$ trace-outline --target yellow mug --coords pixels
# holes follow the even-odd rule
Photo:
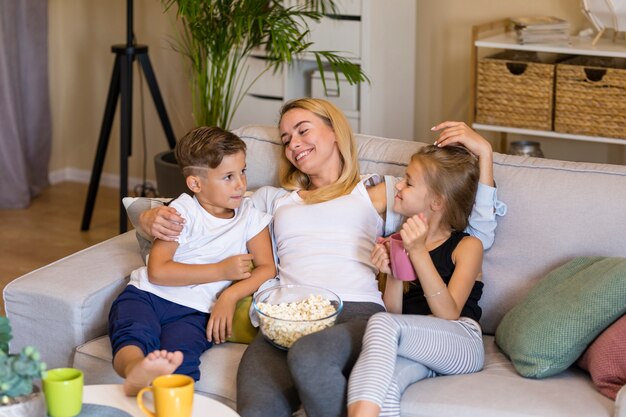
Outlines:
[[[169,417],[173,416],[182,417],[191,417],[194,391],[194,380],[189,376],[177,374],[163,375],[154,379],[151,386],[141,389],[137,396],[137,403],[140,409],[147,415],[151,417]],[[143,401],[144,393],[151,390],[154,400],[154,411],[148,410],[144,405]]]

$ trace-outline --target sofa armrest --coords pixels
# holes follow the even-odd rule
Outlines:
[[[620,390],[617,395],[615,403],[614,417],[626,417],[626,385],[624,385]]]
[[[26,345],[33,345],[39,349],[44,360],[49,368],[71,366],[75,347],[89,340],[107,333],[108,311],[113,300],[127,284],[130,272],[143,264],[139,251],[134,230],[85,249],[25,275],[9,283],[4,290],[5,309],[13,330],[12,351],[16,351]]]

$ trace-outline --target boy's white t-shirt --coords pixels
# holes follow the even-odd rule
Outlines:
[[[248,241],[259,233],[270,223],[272,216],[255,208],[249,198],[244,198],[240,207],[236,209],[234,217],[227,219],[217,218],[208,213],[199,203],[196,198],[183,193],[169,205],[176,209],[186,221],[178,240],[179,245],[173,258],[175,262],[190,264],[210,264],[219,262],[231,256],[248,253],[246,245]],[[189,307],[202,312],[210,313],[218,296],[233,281],[227,280],[203,284],[183,286],[163,286],[150,283],[147,272],[147,267],[144,266],[132,272],[129,284],[177,304]]]

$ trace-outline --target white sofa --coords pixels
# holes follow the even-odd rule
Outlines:
[[[421,381],[408,388],[402,399],[402,416],[528,417],[533,416],[569,417],[626,417],[626,389],[621,390],[615,403],[595,390],[588,374],[574,366],[559,375],[541,380],[527,379],[519,376],[508,359],[495,344],[493,335],[500,320],[547,272],[577,255],[626,256],[626,166],[566,162],[495,154],[495,172],[499,198],[508,204],[508,215],[500,218],[494,246],[484,256],[485,291],[481,302],[484,311],[481,323],[485,332],[486,364],[481,372],[469,375],[440,377]],[[126,284],[129,273],[142,264],[135,235],[132,231],[89,248],[23,276],[9,284],[4,291],[6,310],[14,329],[13,350],[29,343],[38,346],[49,367],[73,365],[85,371],[85,383],[90,384],[120,382],[111,366],[111,351],[106,333],[107,315],[112,300]],[[235,380],[238,362],[247,345],[229,343],[211,348],[202,356],[202,377],[197,386],[198,391],[235,407]],[[236,131],[248,143],[248,165],[249,189],[277,182],[277,158],[281,148],[275,127],[249,126]],[[422,143],[357,135],[362,173],[373,172],[401,176],[408,158]]]

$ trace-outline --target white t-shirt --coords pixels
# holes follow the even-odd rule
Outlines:
[[[172,259],[176,262],[191,264],[200,264],[217,263],[230,256],[248,253],[246,243],[264,229],[271,222],[271,216],[256,209],[249,198],[245,198],[233,217],[229,219],[225,219],[214,217],[203,208],[195,197],[183,194],[169,205],[179,212],[186,221],[178,240],[179,245]],[[150,283],[146,266],[132,272],[129,284],[165,299],[203,312],[211,312],[213,306],[219,295],[233,281],[227,280],[203,284],[184,286],[162,286]]]
[[[376,236],[382,233],[383,222],[373,206],[363,182],[359,183],[350,194],[326,202],[314,204],[305,204],[296,192],[290,192],[272,187],[263,187],[252,196],[255,206],[274,214],[273,231],[276,253],[279,260],[278,265],[280,284],[303,284],[324,287],[338,294],[343,301],[372,302],[384,305],[375,277],[376,269],[370,259]]]

